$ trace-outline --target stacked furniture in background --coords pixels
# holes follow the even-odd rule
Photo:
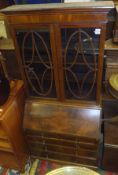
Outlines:
[[[103,157],[102,168],[105,168],[103,169],[111,171],[115,172],[118,172],[118,140],[118,134],[117,136],[118,130],[118,122],[111,122],[109,121],[104,123],[104,144]],[[118,115],[118,100],[113,98],[111,98],[107,96],[108,97],[103,98],[103,103],[104,117],[105,119],[109,119],[117,115]]]
[[[105,56],[106,54],[105,61],[105,67],[106,73],[105,82],[106,80],[105,86],[106,84],[105,92],[103,95],[103,102],[102,100],[103,106],[103,115],[105,120],[108,119],[110,119],[116,116],[118,116],[118,99],[114,97],[116,96],[114,94],[112,95],[111,96],[112,92],[109,88],[109,78],[114,74],[118,74],[118,45],[117,43],[113,43],[111,39],[105,42]],[[103,156],[103,160],[102,167],[107,170],[114,171],[118,171],[118,133],[118,121],[113,122],[107,121],[105,122],[104,123],[104,145]]]
[[[110,39],[106,41],[105,44],[105,79],[106,83],[107,83],[109,79],[112,74],[118,73],[118,45],[117,43],[113,43],[112,39]]]
[[[113,41],[114,43],[118,43],[118,1],[116,0],[114,0],[115,8],[116,14],[115,18],[116,18],[114,29],[113,34]]]
[[[101,91],[104,47],[104,43],[106,32],[107,15],[111,8],[113,8],[113,3],[109,1],[101,3],[97,2],[81,3],[57,4],[40,5],[12,6],[1,11],[6,14],[6,15],[10,24],[16,52],[21,74],[24,81],[27,94],[27,99],[25,108],[24,121],[23,126],[30,152],[32,158],[36,157],[50,160],[51,159],[71,164],[80,164],[91,167],[96,168],[99,166],[100,152],[100,146],[102,142],[101,123],[101,114],[102,110],[101,105]]]

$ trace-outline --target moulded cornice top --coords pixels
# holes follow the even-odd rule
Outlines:
[[[113,1],[97,1],[89,0],[89,2],[86,2],[83,0],[83,2],[81,1],[82,2],[66,3],[57,3],[41,4],[33,4],[17,5],[13,5],[5,8],[1,10],[0,11],[4,13],[4,12],[8,12],[8,13],[12,12],[29,11],[48,10],[55,9],[75,9],[79,8],[77,9],[86,8],[84,9],[89,8],[90,8],[94,9],[92,8],[110,9],[114,8],[114,4]]]

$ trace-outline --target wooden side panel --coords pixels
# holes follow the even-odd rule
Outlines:
[[[102,166],[105,170],[114,171],[118,172],[118,141],[118,122],[111,123],[109,122],[105,122],[104,125],[104,142],[103,159]],[[103,101],[103,105],[104,117],[105,119],[109,119],[113,117],[118,115],[118,108],[117,99],[108,99]]]
[[[0,164],[5,166],[6,167],[14,169],[23,170],[25,165],[28,158],[28,150],[26,146],[22,125],[23,121],[24,101],[24,93],[23,82],[21,81],[16,81],[11,83],[11,92],[8,101],[1,107],[0,126]],[[7,158],[8,156],[8,160]]]
[[[16,158],[13,153],[4,152],[0,151],[0,165],[6,168],[9,168],[13,169],[13,168],[17,170],[19,169],[18,163]]]
[[[10,141],[13,149],[14,155],[15,155],[18,162],[19,167],[22,169],[22,166],[23,168],[25,164],[27,159],[27,148],[26,148],[24,136],[22,128],[22,120],[20,115],[20,111],[18,107],[18,105],[15,101],[13,102],[12,103],[9,108],[4,115],[4,120],[2,122],[4,129],[5,129],[9,139],[9,143]]]
[[[118,153],[118,146],[116,147],[115,147],[111,145],[105,145],[104,150],[103,158],[103,162],[102,167],[106,170],[113,171],[114,172],[118,172],[118,155],[117,157]]]

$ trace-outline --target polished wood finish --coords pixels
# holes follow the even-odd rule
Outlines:
[[[11,90],[10,95],[7,101],[4,105],[0,107],[0,165],[4,166],[5,167],[19,170],[23,170],[26,162],[28,158],[27,149],[25,142],[22,126],[23,121],[24,105],[24,89],[23,82],[21,81],[12,81],[11,84]]]
[[[29,148],[30,149],[31,157],[35,157],[49,159],[64,161],[70,164],[82,164],[85,166],[98,167],[99,163],[98,158],[100,158],[101,153],[99,148],[102,141],[101,132],[101,109],[100,105],[101,93],[101,85],[103,64],[104,44],[106,31],[107,15],[110,10],[114,7],[112,2],[92,2],[88,3],[72,3],[66,4],[62,3],[58,4],[39,5],[13,6],[2,10],[2,12],[6,14],[10,25],[15,46],[16,53],[20,69],[27,91],[28,98],[26,102],[23,126]],[[46,96],[43,87],[45,83],[49,82],[49,78],[54,82],[55,87],[51,95]],[[84,86],[86,91],[87,86],[83,83],[87,80],[91,86],[87,95],[83,98],[81,91],[82,91]],[[46,82],[44,78],[48,68],[50,71]],[[94,96],[92,100],[88,97],[92,90]],[[28,37],[29,36],[31,45],[27,45]],[[44,71],[40,72],[41,68],[46,67]],[[84,71],[87,73],[85,76],[81,75]],[[91,71],[92,73],[89,80],[88,75]],[[71,74],[69,78],[67,75],[67,71]],[[70,45],[72,45],[69,52],[67,51]],[[79,89],[79,80],[82,83]],[[87,48],[84,45],[87,40]],[[71,83],[73,89],[69,88]],[[97,42],[97,47],[93,47]],[[54,79],[49,77],[53,75]],[[41,53],[41,49],[45,48]],[[70,69],[75,65],[74,69]],[[84,64],[85,69],[82,68]],[[72,50],[74,50],[74,54],[73,54]],[[77,67],[79,63],[79,68]],[[42,78],[40,79],[41,74]]]
[[[104,49],[105,32],[106,32],[105,28],[107,21],[107,17],[108,11],[114,7],[112,2],[107,2],[99,3],[101,2],[91,2],[87,4],[85,3],[68,3],[70,4],[64,3],[59,4],[37,5],[32,5],[32,8],[30,5],[18,6],[16,5],[2,10],[2,12],[6,14],[11,28],[15,44],[16,51],[19,64],[23,80],[27,89],[27,93],[29,94],[29,86],[27,81],[30,81],[27,76],[27,71],[22,67],[25,67],[23,58],[20,47],[18,43],[16,35],[17,31],[22,30],[30,31],[31,30],[36,30],[45,28],[49,30],[52,56],[52,68],[54,65],[54,81],[56,89],[56,98],[61,101],[67,101],[66,96],[65,81],[65,75],[63,65],[63,58],[62,54],[64,49],[62,45],[61,30],[65,28],[74,28],[76,29],[80,27],[86,29],[84,28],[89,28],[100,29],[99,47],[98,62],[97,64],[98,68],[95,67],[96,76],[95,89],[96,92],[94,101],[92,98],[92,100],[99,105],[100,101],[101,81],[102,77],[103,59]],[[73,77],[73,72],[72,75]],[[31,82],[30,85],[31,87]]]
[[[34,101],[28,101],[26,102],[24,118],[24,125],[23,125],[27,141],[29,146],[30,152],[32,158],[34,156],[38,158],[40,157],[46,159],[45,158],[58,160],[65,161],[69,163],[83,164],[87,166],[91,166],[98,167],[98,154],[100,154],[99,149],[101,140],[100,129],[101,108],[95,107],[95,108],[76,106],[69,105],[65,105],[61,103],[42,103]]]
[[[42,105],[42,102],[35,102],[35,99],[34,101],[30,101],[26,103],[25,112],[24,123],[24,127],[27,129],[31,129],[35,130],[35,129],[40,131],[43,126],[43,128],[43,130],[46,131],[50,130],[50,132],[54,132],[54,133],[58,132],[63,134],[63,132],[64,130],[64,133],[71,134],[71,127],[72,129],[72,133],[74,129],[74,133],[83,137],[89,136],[88,137],[88,138],[95,139],[99,137],[99,129],[100,115],[101,109],[97,107],[94,109],[95,108],[84,107],[78,106],[66,105],[56,102],[58,103],[52,102],[53,103],[46,102],[48,103],[44,102]],[[91,126],[91,121],[95,123]],[[32,123],[35,122],[35,123],[33,126]],[[60,124],[58,123],[60,120]],[[41,124],[43,125],[42,127]],[[72,123],[71,121],[72,119]]]

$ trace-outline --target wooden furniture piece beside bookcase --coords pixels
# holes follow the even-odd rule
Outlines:
[[[114,172],[118,172],[118,140],[118,122],[105,122],[104,125],[104,145],[103,156],[102,167],[106,170],[112,171]],[[109,96],[105,96],[107,97],[103,98],[103,108],[104,118],[107,119],[118,115],[118,100],[113,98]]]
[[[24,130],[30,150],[31,156],[41,158],[50,159],[67,162],[70,164],[74,163],[94,167],[94,168],[98,166],[98,155],[100,155],[99,149],[101,141],[101,124],[100,120],[101,116],[100,96],[101,88],[104,48],[104,43],[106,31],[107,15],[110,10],[114,7],[112,1],[107,2],[71,3],[67,4],[63,3],[58,4],[32,5],[12,6],[2,10],[2,11],[7,17],[11,28],[12,36],[14,40],[18,61],[20,69],[27,93],[27,99],[25,108],[24,123]]]
[[[13,81],[15,82],[11,82],[11,90],[10,95],[7,101],[4,105],[0,107],[0,165],[4,167],[20,170],[23,170],[26,163],[28,159],[28,152],[27,150],[23,132],[23,126],[22,128],[23,121],[24,101],[24,86],[22,81]]]
[[[118,43],[118,1],[117,0],[113,3],[115,3],[115,9],[116,13],[115,11],[116,15],[115,14],[116,18],[113,34],[113,41],[114,43]]]
[[[118,99],[116,99],[113,97],[111,95],[109,91],[108,84],[108,80],[112,74],[118,73],[118,44],[114,43],[113,43],[112,39],[105,41],[105,55],[106,55],[105,59],[105,63],[106,77],[105,75],[106,86],[105,90],[106,90],[103,96],[103,101],[102,99],[103,106],[102,104],[103,110],[104,118],[107,119],[114,117],[118,115]],[[111,171],[118,172],[118,134],[118,123],[117,121],[115,122],[105,122],[104,125],[104,145],[103,158],[102,167],[107,170]]]

